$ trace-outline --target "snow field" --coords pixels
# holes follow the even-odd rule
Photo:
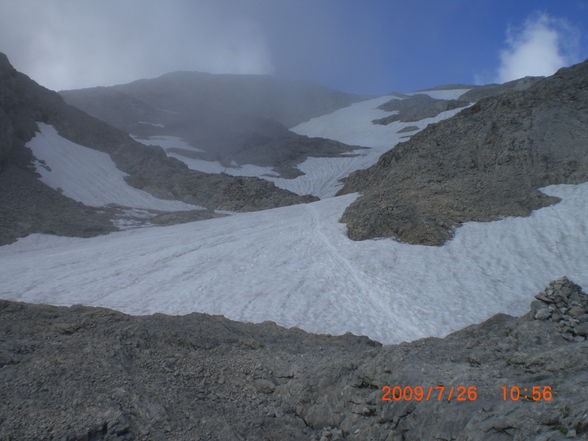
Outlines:
[[[348,331],[369,336],[386,344],[429,336],[440,336],[500,312],[519,314],[525,313],[532,298],[550,280],[565,275],[583,287],[588,287],[588,188],[587,184],[548,186],[545,193],[563,198],[561,203],[535,211],[527,218],[510,218],[488,223],[469,223],[458,229],[455,238],[442,247],[408,245],[385,239],[356,242],[348,239],[338,218],[357,195],[348,195],[305,204],[173,226],[124,231],[89,239],[34,235],[0,248],[0,297],[14,300],[62,305],[78,303],[109,307],[133,314],[165,313],[186,314],[194,311],[225,315],[230,319],[258,322],[271,319],[284,326],[298,326],[312,332],[340,334]]]

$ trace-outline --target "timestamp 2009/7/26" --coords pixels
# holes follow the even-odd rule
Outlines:
[[[381,389],[383,393],[382,398],[383,401],[423,401],[435,400],[440,401],[444,400],[449,401],[474,401],[479,398],[477,386],[418,386],[414,387],[410,386],[383,386]],[[534,386],[530,387],[508,386],[500,386],[501,393],[500,397],[504,400],[509,400],[516,401],[520,400],[539,401],[550,401],[553,397],[552,386]]]

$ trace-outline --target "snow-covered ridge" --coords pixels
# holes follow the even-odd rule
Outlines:
[[[41,176],[41,181],[53,188],[62,191],[65,196],[91,206],[99,207],[114,204],[130,207],[166,211],[174,211],[200,209],[202,208],[179,201],[159,199],[144,191],[135,188],[127,184],[124,178],[127,174],[118,169],[108,154],[74,143],[60,136],[53,126],[38,122],[39,132],[25,145],[33,151],[33,155],[37,158],[36,169]]]
[[[309,331],[338,334],[349,331],[389,343],[446,333],[483,320],[498,312],[520,314],[526,311],[529,301],[550,280],[565,275],[580,285],[588,286],[588,237],[588,184],[562,185],[545,188],[545,193],[563,198],[562,202],[533,212],[529,217],[514,217],[487,223],[469,223],[458,229],[455,238],[442,247],[413,246],[386,239],[357,242],[348,239],[338,219],[355,194],[311,203],[174,226],[125,231],[88,239],[33,235],[0,249],[0,296],[7,299],[63,305],[78,303],[110,307],[134,314],[155,313],[185,314],[195,311],[224,315],[232,319],[257,322],[272,320],[286,326],[299,326]]]

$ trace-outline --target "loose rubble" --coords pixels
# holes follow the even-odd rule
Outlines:
[[[430,338],[385,347],[365,337],[314,335],[295,328],[285,329],[269,322],[259,324],[241,323],[206,314],[131,316],[105,309],[76,306],[68,308],[0,301],[0,439],[8,441],[50,440],[85,441],[195,441],[269,440],[282,441],[441,441],[560,441],[588,437],[588,342],[583,338],[588,295],[567,278],[552,282],[534,299],[530,312],[521,318],[500,314],[442,338]],[[444,398],[383,400],[383,386],[446,387]],[[461,386],[476,389],[476,399],[447,399],[447,390]],[[504,398],[502,388],[520,388],[520,399]],[[552,391],[551,399],[533,399],[530,390]]]
[[[569,341],[586,341],[588,334],[588,295],[582,292],[580,287],[564,277],[563,278],[549,283],[545,290],[535,296],[536,300],[531,303],[531,311],[530,313],[535,320],[550,320],[556,322],[560,331],[565,339]]]

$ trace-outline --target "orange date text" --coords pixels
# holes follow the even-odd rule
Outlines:
[[[435,400],[440,401],[444,400],[449,401],[475,401],[478,397],[476,386],[447,386],[427,386],[429,387],[418,386],[414,387],[410,386],[393,386],[384,386],[380,389],[383,391],[382,401],[424,401]]]

